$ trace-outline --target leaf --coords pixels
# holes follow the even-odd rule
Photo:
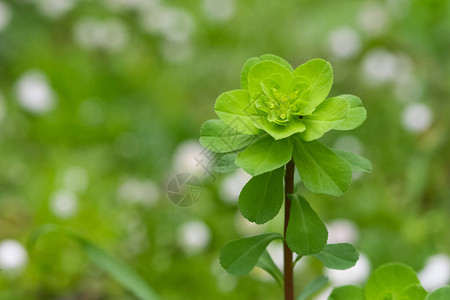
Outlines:
[[[270,242],[276,239],[282,239],[281,235],[277,233],[267,233],[269,234],[264,234],[247,238],[239,239],[231,241],[222,248],[220,255],[220,263],[225,270],[231,274],[236,275],[244,275],[249,273],[256,265],[259,259]]]
[[[248,75],[251,68],[261,60],[257,57],[252,57],[246,61],[241,71],[241,75],[240,79],[241,83],[241,88],[244,90],[248,90]]]
[[[201,128],[201,132],[200,143],[206,148],[211,151],[218,153],[225,153],[230,152],[241,149],[249,145],[256,137],[253,135],[249,135],[243,134],[237,131],[231,126],[226,124],[221,120],[208,120],[203,124]]]
[[[349,106],[347,102],[344,98],[335,97],[327,99],[320,104],[314,111],[311,115],[305,116],[302,120],[305,125],[306,130],[300,134],[303,140],[309,141],[317,139],[323,136],[325,133],[339,125],[342,121],[346,119],[349,113]]]
[[[222,173],[228,173],[233,171],[239,168],[234,162],[237,156],[237,152],[230,152],[228,153],[218,154],[218,156],[212,165],[212,170],[213,172]]]
[[[332,269],[340,270],[344,270],[353,267],[359,259],[359,253],[353,245],[345,243],[341,243],[337,244],[330,244],[326,245],[324,249],[320,252],[313,255],[323,263],[325,267]]]
[[[261,256],[258,261],[256,266],[257,266],[269,273],[275,280],[279,285],[281,287],[285,286],[284,285],[284,281],[283,276],[281,272],[272,259],[270,255],[267,251],[268,250],[264,250],[263,254]]]
[[[284,59],[276,55],[270,54],[265,54],[260,56],[260,60],[263,61],[272,61],[278,63],[286,68],[291,72],[295,71],[294,70],[289,62],[288,62]]]
[[[425,299],[426,300],[446,300],[450,299],[450,286],[447,286],[440,288],[429,294]]]
[[[352,95],[345,94],[337,97],[341,98],[345,98],[348,103],[350,107],[350,110],[347,118],[336,127],[333,129],[338,130],[350,130],[354,129],[358,127],[363,123],[367,116],[367,112],[363,105],[362,101],[359,97]]]
[[[248,92],[244,90],[233,90],[221,94],[217,99],[215,105],[215,112],[224,123],[234,130],[241,133],[249,135],[255,135],[260,131],[253,124],[254,120],[258,120],[258,111],[250,104],[250,96]]]
[[[363,157],[359,155],[352,152],[336,149],[332,149],[335,153],[348,162],[350,166],[352,172],[371,172],[372,170],[372,165],[370,161]]]
[[[251,96],[255,97],[259,95],[263,92],[262,90],[261,81],[267,78],[271,77],[275,74],[280,74],[284,81],[284,84],[287,85],[292,78],[292,73],[287,68],[280,64],[276,62],[270,61],[261,61],[253,66],[250,71],[248,77],[248,90]]]
[[[413,284],[406,288],[399,297],[399,299],[406,300],[424,300],[426,297],[428,293],[420,284]]]
[[[298,138],[294,138],[294,142],[293,157],[299,171],[300,176],[306,188],[315,193],[323,193],[338,196],[342,195],[350,186],[352,177],[352,173],[348,163],[330,149],[318,141],[305,142]]]
[[[122,262],[109,254],[96,245],[74,231],[56,225],[49,224],[40,227],[35,231],[32,234],[29,241],[29,245],[32,246],[36,243],[39,238],[48,233],[59,232],[79,242],[83,250],[91,261],[96,264],[113,278],[120,284],[134,294],[135,297],[142,300],[158,300],[159,298],[147,284],[137,273]]]
[[[292,145],[289,140],[285,139],[276,141],[270,135],[264,135],[238,154],[235,163],[252,176],[256,176],[266,172],[268,172],[281,167],[288,163],[292,157]]]
[[[379,267],[379,268],[375,270],[369,278],[365,290],[365,295],[367,300],[374,300],[383,299],[387,297],[396,298],[400,296],[409,286],[416,284],[420,284],[416,274],[412,268],[404,264],[398,263],[389,263]]]
[[[314,211],[306,200],[302,197],[294,194],[291,200],[291,211],[288,225],[286,233],[286,241],[290,249],[299,255],[302,256],[318,253],[326,246],[328,236],[328,232],[325,225]]]
[[[351,285],[346,285],[348,286],[343,286],[335,288],[333,290],[331,294],[328,299],[329,300],[365,300],[363,288],[357,286]]]
[[[312,59],[296,68],[293,73],[292,73],[294,77],[303,77],[305,82],[310,86],[310,93],[308,93],[307,97],[303,99],[309,103],[306,110],[310,110],[316,107],[326,98],[330,91],[333,81],[333,73],[332,68],[330,63],[322,59],[316,59]]]
[[[281,168],[252,177],[243,188],[239,196],[239,208],[243,216],[250,221],[258,224],[262,224],[274,218],[278,214],[283,202],[283,177],[284,169],[282,166]]]
[[[302,120],[296,117],[296,118],[289,120],[288,124],[284,125],[281,125],[274,123],[268,121],[266,116],[262,116],[255,120],[254,125],[258,128],[262,129],[270,135],[275,139],[278,140],[287,138],[297,133],[303,132],[306,128]]]
[[[305,287],[301,293],[297,298],[297,300],[306,300],[306,299],[322,289],[323,287],[327,285],[329,281],[327,277],[326,277],[322,275],[320,276],[319,276],[311,282]]]

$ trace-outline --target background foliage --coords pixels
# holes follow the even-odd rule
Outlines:
[[[214,116],[213,101],[222,92],[239,87],[240,68],[248,57],[271,53],[284,57],[295,66],[313,57],[321,57],[331,62],[334,69],[334,83],[330,96],[348,93],[360,96],[369,113],[366,122],[352,133],[334,132],[321,139],[326,144],[361,153],[373,162],[373,174],[358,177],[348,192],[340,198],[309,193],[300,185],[300,191],[334,231],[335,241],[353,242],[367,259],[357,270],[342,276],[321,269],[320,264],[312,259],[297,267],[306,271],[296,277],[298,290],[316,276],[325,272],[336,285],[340,278],[363,278],[369,269],[389,261],[402,261],[421,271],[423,281],[434,260],[444,267],[439,274],[443,285],[450,277],[450,188],[450,101],[450,1],[389,0],[385,1],[321,1],[191,0],[187,1],[125,0],[81,1],[70,0],[0,1],[0,7],[0,268],[0,299],[133,299],[129,293],[89,261],[78,244],[59,235],[49,235],[38,242],[36,249],[24,248],[31,232],[40,225],[54,223],[70,227],[124,261],[138,272],[163,299],[226,299],[274,299],[282,294],[276,284],[256,270],[250,277],[234,278],[219,267],[218,252],[227,240],[270,230],[266,227],[251,225],[237,215],[237,196],[248,177],[240,172],[230,175],[206,174],[194,159],[204,159],[197,141],[201,124]],[[194,207],[185,209],[174,206],[166,195],[166,181],[179,172],[192,172],[203,180],[202,197]],[[272,231],[280,231],[283,223],[281,219],[273,225]],[[281,257],[280,247],[275,245],[270,252]]]

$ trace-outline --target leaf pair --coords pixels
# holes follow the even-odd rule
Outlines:
[[[390,263],[381,266],[372,273],[364,289],[357,286],[346,286],[335,288],[328,299],[331,300],[382,300],[387,299],[410,300],[445,300],[450,299],[450,286],[444,287],[433,292],[429,293],[421,286],[416,274],[412,268],[402,263]]]

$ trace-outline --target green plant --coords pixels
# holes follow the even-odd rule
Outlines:
[[[328,299],[333,300],[388,300],[392,299],[401,300],[445,300],[450,299],[450,286],[443,287],[433,292],[429,293],[422,287],[416,274],[412,268],[404,264],[398,263],[388,263],[376,269],[369,278],[364,288],[352,285],[344,286],[335,288]]]
[[[351,95],[343,95],[327,98],[333,82],[332,66],[323,59],[313,59],[301,65],[294,70],[288,62],[277,56],[269,54],[249,59],[241,71],[241,89],[226,92],[219,96],[215,105],[215,110],[220,119],[207,121],[202,127],[200,142],[204,147],[218,154],[217,165],[223,171],[238,166],[253,176],[241,191],[239,198],[239,208],[243,216],[253,223],[262,224],[274,218],[280,212],[284,197],[285,217],[283,234],[270,233],[234,240],[225,245],[220,254],[221,265],[231,274],[240,275],[247,274],[257,265],[269,272],[283,288],[286,300],[294,300],[294,286],[293,265],[304,256],[314,256],[328,268],[345,269],[352,267],[358,259],[359,255],[355,247],[349,244],[327,244],[328,235],[327,228],[306,199],[295,193],[294,174],[296,166],[304,186],[312,192],[340,196],[349,188],[352,178],[352,171],[371,172],[370,162],[354,153],[329,148],[317,140],[330,130],[351,130],[362,124],[366,117],[366,111],[358,97]],[[276,238],[284,241],[284,274],[276,267],[265,248]],[[297,259],[293,262],[293,252],[297,253]]]

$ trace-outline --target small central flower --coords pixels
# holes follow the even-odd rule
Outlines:
[[[281,125],[285,125],[292,117],[300,115],[305,103],[300,98],[301,92],[299,88],[294,89],[290,94],[286,89],[282,89],[278,83],[274,80],[271,79],[262,81],[261,85],[263,88],[263,93],[254,102],[255,107],[259,110],[267,113],[267,121]]]

